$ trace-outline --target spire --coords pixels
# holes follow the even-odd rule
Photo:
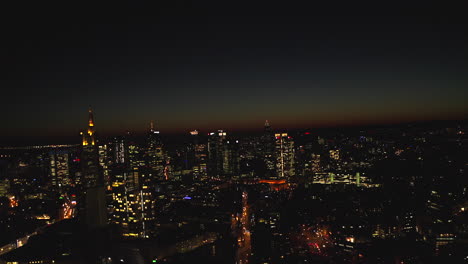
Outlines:
[[[83,139],[83,143],[82,141],[83,146],[91,145],[94,146],[96,142],[95,139],[94,133],[95,133],[94,127],[94,123],[93,112],[91,107],[89,107],[88,112],[88,128],[86,133],[82,133]]]
[[[94,122],[93,113],[91,106],[89,106],[88,113],[89,111],[89,116],[88,125],[89,127],[93,127],[94,126]]]
[[[150,131],[153,132],[154,130],[154,124],[152,120],[150,122]]]
[[[270,132],[271,130],[271,128],[268,120],[265,121],[264,130],[266,132]]]

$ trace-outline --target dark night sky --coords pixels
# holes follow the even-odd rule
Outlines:
[[[95,109],[97,128],[103,134],[120,133],[126,130],[143,131],[152,119],[164,133],[181,132],[196,128],[204,130],[222,128],[230,130],[259,129],[268,118],[274,127],[293,128],[440,119],[467,118],[468,78],[467,30],[462,9],[455,6],[451,9],[425,4],[384,6],[345,6],[333,1],[330,5],[286,6],[287,0],[276,6],[268,2],[256,5],[233,2],[229,5],[192,3],[181,1],[166,1],[172,3],[161,6],[146,6],[135,4],[128,6],[43,6],[12,6],[3,9],[8,14],[2,17],[1,63],[2,67],[0,110],[3,114],[0,142],[4,144],[36,136],[75,136],[86,124],[86,112],[89,104]]]

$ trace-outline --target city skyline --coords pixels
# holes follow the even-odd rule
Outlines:
[[[156,130],[166,137],[173,137],[173,140],[180,140],[180,136],[188,135],[195,130],[202,134],[208,135],[212,132],[216,132],[220,130],[224,130],[231,134],[242,136],[249,134],[257,135],[263,131],[265,122],[272,124],[272,130],[279,132],[296,132],[306,130],[321,133],[328,131],[333,131],[363,129],[370,129],[382,127],[399,126],[422,126],[441,124],[445,123],[450,124],[462,124],[467,123],[468,119],[455,117],[442,119],[423,119],[391,120],[380,120],[373,122],[360,122],[354,119],[345,120],[341,123],[326,122],[311,124],[305,124],[290,122],[275,124],[270,118],[262,121],[249,123],[249,126],[239,126],[235,124],[221,123],[207,127],[200,125],[191,127],[187,127],[182,124],[172,128],[163,123],[162,125],[153,119],[137,127],[122,127],[112,130],[101,125],[102,123],[107,124],[106,120],[101,120],[98,112],[98,127],[97,140],[106,140],[112,137],[118,136],[131,135],[138,137],[143,137],[150,131]],[[44,134],[29,134],[29,130],[23,131],[25,134],[20,133],[15,135],[2,137],[0,141],[0,147],[8,147],[32,145],[67,144],[79,144],[82,132],[86,131],[86,123],[88,119],[83,118],[83,114],[84,110],[95,112],[94,108],[88,105],[88,108],[83,110],[80,117],[75,121],[75,127],[72,129],[64,130],[60,125],[52,128]]]
[[[195,130],[202,135],[209,135],[213,132],[217,132],[223,130],[232,135],[243,137],[247,135],[260,135],[264,130],[264,126],[265,122],[273,123],[272,130],[278,132],[287,132],[314,131],[314,134],[321,134],[331,132],[361,130],[399,126],[430,126],[444,124],[459,125],[467,123],[468,119],[455,118],[451,119],[416,119],[389,121],[355,123],[353,119],[351,122],[335,123],[324,123],[306,126],[298,124],[288,127],[283,124],[276,124],[267,119],[263,121],[252,123],[250,127],[237,127],[233,124],[229,124],[222,126],[200,127],[202,126],[188,127],[179,126],[175,129],[171,129],[165,126],[161,126],[153,120],[151,120],[139,127],[128,128],[122,127],[117,130],[111,130],[101,127],[101,123],[107,123],[98,117],[98,125],[97,140],[107,140],[113,137],[131,135],[134,137],[142,139],[149,132],[155,130],[171,142],[181,140],[181,136],[188,136],[191,132]],[[86,123],[87,119],[84,119],[82,113],[80,122],[75,122],[77,126],[71,131],[64,131],[59,127],[54,128],[56,131],[49,131],[49,133],[40,135],[23,134],[3,137],[0,141],[0,147],[18,147],[30,145],[44,145],[81,144],[81,134],[86,130]],[[95,112],[90,106],[88,108]]]

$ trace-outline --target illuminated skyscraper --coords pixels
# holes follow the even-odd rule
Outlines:
[[[88,127],[87,131],[81,133],[83,137],[82,142],[82,169],[84,182],[83,182],[85,193],[85,210],[84,212],[87,225],[91,228],[96,228],[104,226],[107,224],[107,217],[104,181],[101,168],[99,164],[99,159],[98,148],[96,143],[93,113],[90,107],[89,112]]]
[[[272,130],[268,120],[265,121],[263,136],[262,134],[259,147],[260,153],[262,159],[265,164],[266,170],[266,175],[259,175],[266,178],[275,177],[276,172],[275,159],[275,136]]]
[[[142,148],[133,141],[131,139],[128,143],[128,165],[130,169],[134,170],[145,166],[145,162],[144,161]]]
[[[123,236],[132,237],[148,237],[150,233],[147,229],[154,220],[154,198],[152,188],[155,182],[153,169],[146,166],[141,154],[139,146],[135,144],[129,132],[126,137],[115,137],[110,145],[111,147],[111,152],[110,181],[111,179],[110,192],[112,201],[109,206],[110,212],[110,223],[120,226]],[[151,139],[150,143],[155,143],[155,139],[150,135]]]
[[[222,130],[218,130],[218,132],[214,133],[215,132],[209,133],[208,144],[208,176],[238,176],[239,172],[240,163],[239,158],[239,144],[238,140],[230,139],[227,138],[227,133]]]
[[[208,169],[207,167],[209,177],[218,176],[221,174],[222,168],[222,164],[221,149],[226,137],[226,133],[221,130],[217,132],[213,132],[209,133],[208,142]]]
[[[230,175],[235,171],[234,166],[234,161],[232,160],[234,153],[235,149],[230,149],[231,145],[233,146],[238,144],[232,144],[228,143],[227,137],[227,133],[222,130],[218,130],[218,132],[213,132],[209,134],[208,143],[208,172],[209,176],[213,176]],[[238,161],[237,166],[238,168]]]
[[[287,179],[295,175],[294,164],[294,142],[292,138],[286,133],[278,133],[274,135],[276,139],[275,142],[275,147],[276,169],[276,177],[281,179],[282,177]]]
[[[192,169],[194,178],[197,180],[205,180],[207,177],[207,157],[208,159],[207,150],[207,145],[201,142],[199,132],[196,130],[190,132],[191,142],[192,153],[189,155],[193,155]]]
[[[224,144],[223,149],[223,174],[229,176],[238,176],[240,167],[239,154],[239,142],[240,141],[231,139],[232,140],[227,140],[226,144]]]
[[[110,153],[109,148],[110,148],[108,144],[98,145],[99,163],[100,167],[101,166],[103,172],[104,182],[106,187],[110,185],[110,179],[109,166],[111,163]]]
[[[69,152],[62,150],[54,150],[49,153],[50,171],[50,175],[51,179],[52,187],[59,192],[63,192],[63,188],[71,186],[72,182],[70,177],[69,160]]]
[[[113,224],[120,225],[123,236],[136,237],[142,237],[143,235],[142,211],[141,196],[137,188],[139,180],[135,179],[138,175],[128,171],[123,164],[114,164],[111,168],[111,187],[112,199],[110,220]]]
[[[90,107],[88,113],[88,128],[86,132],[81,132],[82,138],[82,162],[83,180],[84,178],[83,185],[87,188],[97,186],[98,184],[102,184],[102,179],[100,171],[98,150],[95,137],[94,119],[92,110]]]
[[[153,170],[157,178],[163,179],[164,177],[165,160],[163,150],[163,146],[162,141],[160,137],[160,132],[154,129],[154,124],[151,122],[147,140],[147,145],[146,158],[148,166]]]
[[[125,138],[123,137],[116,137],[113,139],[112,146],[112,163],[117,164],[126,164],[127,162],[127,154]]]
[[[139,182],[140,188],[138,193],[139,197],[141,214],[140,214],[142,221],[142,237],[151,237],[155,231],[154,228],[156,212],[156,192],[154,186],[154,180],[152,176],[150,171],[145,169],[139,171]]]

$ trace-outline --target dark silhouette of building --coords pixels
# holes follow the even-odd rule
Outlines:
[[[101,169],[99,163],[99,157],[98,148],[96,143],[93,112],[90,107],[89,112],[88,128],[86,132],[82,132],[83,139],[82,140],[82,170],[84,182],[83,183],[85,194],[84,209],[85,207],[84,213],[87,225],[91,228],[104,227],[107,223],[107,219],[106,202],[104,181]]]

